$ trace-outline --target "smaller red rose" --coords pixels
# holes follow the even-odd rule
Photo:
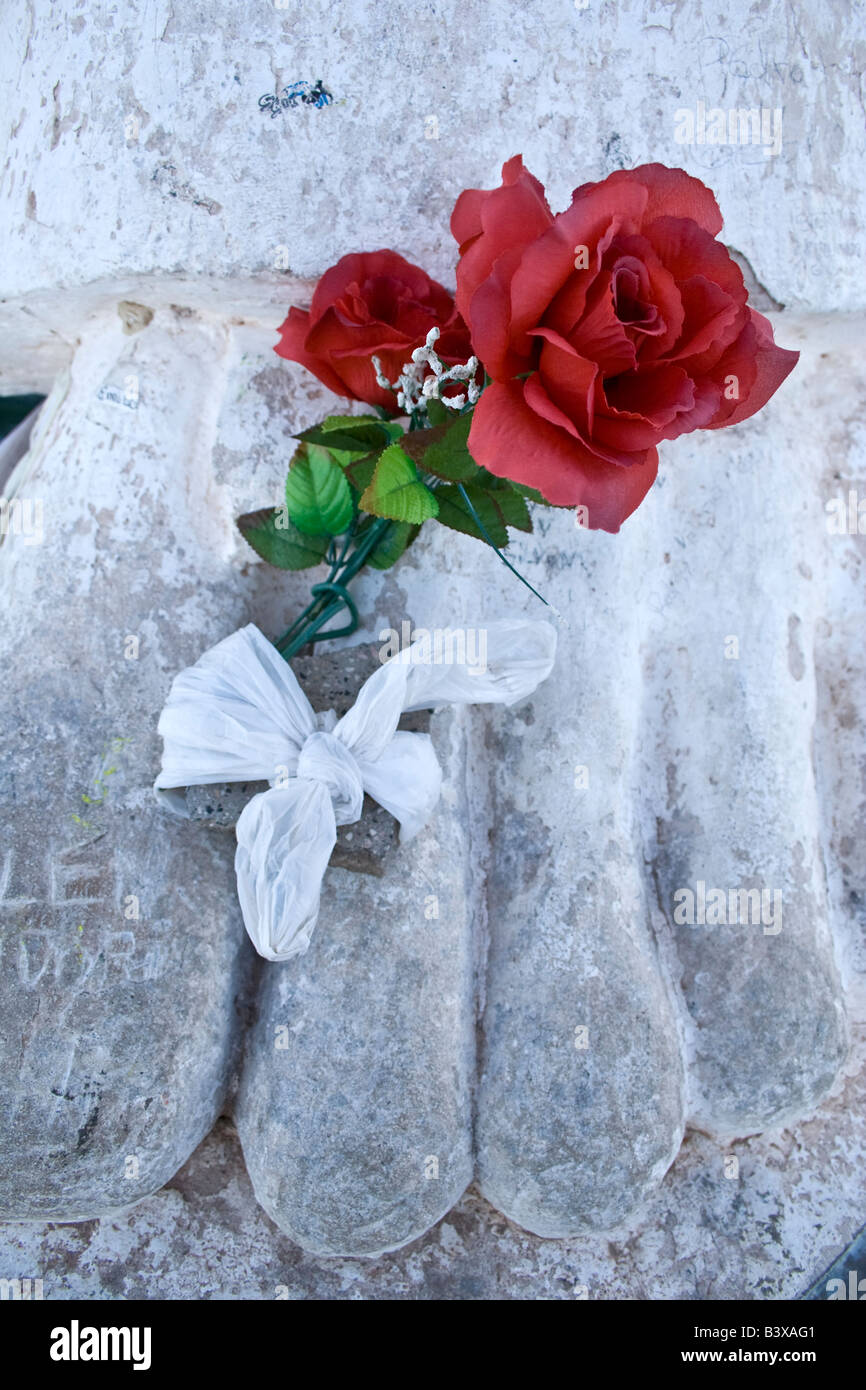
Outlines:
[[[423,346],[431,328],[439,327],[441,335],[436,343],[436,352],[447,365],[466,362],[472,353],[468,331],[448,291],[419,268],[390,250],[345,255],[319,279],[309,311],[293,308],[280,328],[281,340],[275,351],[281,356],[304,366],[335,394],[392,410],[396,409],[395,395],[378,385],[371,357],[378,356],[384,375],[394,383],[416,348]]]

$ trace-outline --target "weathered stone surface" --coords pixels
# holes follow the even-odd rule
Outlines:
[[[476,1137],[484,1191],[527,1228],[569,1238],[552,1245],[507,1227],[474,1196],[418,1247],[368,1266],[298,1255],[241,1201],[245,1237],[231,1248],[239,1285],[252,1265],[268,1298],[283,1262],[292,1295],[561,1296],[763,1297],[796,1294],[860,1223],[862,1045],[841,1099],[846,999],[856,1038],[864,1017],[863,567],[857,410],[865,389],[856,348],[863,324],[792,318],[792,309],[863,309],[861,16],[783,5],[677,8],[640,0],[532,12],[503,0],[426,18],[399,0],[384,9],[264,6],[240,20],[229,4],[90,6],[86,14],[15,0],[0,129],[11,132],[1,199],[11,228],[0,308],[1,389],[45,391],[72,361],[72,384],[57,389],[32,458],[64,512],[44,546],[10,535],[0,553],[16,744],[6,762],[14,857],[0,859],[1,916],[27,924],[3,949],[13,1153],[10,1213],[80,1216],[137,1199],[172,1172],[218,1110],[231,1067],[232,1012],[245,945],[235,902],[230,839],[163,820],[148,797],[159,754],[154,722],[173,673],[244,620],[277,634],[305,602],[310,575],[280,576],[255,562],[232,528],[236,513],[279,499],[294,432],[334,404],[307,373],[270,355],[275,325],[339,254],[385,241],[453,284],[448,214],[461,187],[495,182],[502,159],[520,149],[561,207],[574,184],[650,158],[684,166],[714,186],[756,306],[775,311],[780,341],[808,349],[799,370],[757,422],[663,447],[660,484],[620,537],[585,536],[560,517],[512,547],[513,558],[567,615],[559,669],[524,710],[439,717],[450,789],[434,829],[375,882],[330,872],[313,953],[265,971],[239,1118],[258,1195],[277,1222],[312,1251],[366,1253],[408,1240],[446,1208],[467,1181],[473,1023],[484,1022]],[[369,639],[405,618],[449,627],[537,607],[481,546],[431,530],[396,568],[356,585]],[[782,932],[734,922],[693,928],[674,922],[675,894],[700,882],[728,891],[761,886],[782,892]],[[782,149],[677,144],[675,112],[698,107],[782,109]],[[121,1235],[190,1269],[165,1233],[181,1207],[184,1178],[120,1222]],[[261,114],[260,92],[320,74],[335,103]],[[21,1248],[49,1254],[89,1240],[94,1267],[115,1239],[107,1222],[96,1234],[51,1232]],[[123,1260],[123,1283],[76,1269],[70,1287],[141,1290],[141,1273]],[[854,491],[854,528],[832,536],[824,506]],[[232,1228],[212,1206],[203,1248],[231,1245]],[[84,812],[78,799],[100,775],[121,793]],[[656,1187],[685,1117],[694,1126],[667,1181]],[[124,401],[129,364],[142,371],[138,409]],[[110,777],[101,751],[133,727]],[[119,657],[127,634],[143,636],[138,666]],[[418,1178],[417,1155],[439,1159],[440,1178]],[[138,1181],[117,1176],[127,1156],[142,1160]],[[613,1239],[573,1234],[620,1221]],[[140,921],[121,916],[131,893],[141,898]],[[440,898],[440,920],[423,916],[429,894]]]
[[[524,712],[478,714],[493,730],[487,761],[493,776],[485,1058],[477,1124],[481,1181],[487,1195],[508,1214],[544,1235],[584,1229],[621,1217],[661,1176],[652,1161],[604,1184],[631,1120],[643,1140],[675,1092],[681,1057],[688,1079],[687,1113],[693,1124],[726,1138],[807,1116],[837,1083],[846,1058],[845,991],[856,1001],[852,945],[862,873],[849,829],[861,813],[862,791],[851,773],[859,719],[851,694],[855,664],[852,613],[863,613],[862,577],[856,538],[829,535],[827,505],[856,479],[844,431],[835,440],[832,463],[799,445],[820,410],[827,372],[852,402],[862,391],[853,338],[814,322],[790,326],[783,340],[804,350],[797,393],[783,393],[762,419],[735,431],[668,446],[658,487],[617,538],[575,530],[571,518],[542,514],[535,538],[517,539],[511,558],[565,615],[557,669]],[[450,621],[466,607],[460,588],[488,595],[502,584],[494,558],[433,536],[413,551],[391,581],[413,614],[426,597],[430,623]],[[674,893],[700,879],[729,891],[757,884],[782,891],[782,932],[737,923],[673,930]],[[665,807],[690,785],[703,830],[688,865],[676,860],[665,837]],[[594,1070],[593,1044],[571,1057],[567,1046],[590,1003],[606,1024],[604,1065]],[[828,866],[836,900],[831,918],[817,829],[833,821],[836,801],[849,812],[835,833],[845,867]],[[821,613],[825,661],[821,709],[809,683],[811,628]],[[600,1135],[596,1153],[578,1137],[579,1101],[590,1094],[589,1132]],[[818,799],[811,764],[813,739],[820,750],[819,779],[833,795]],[[443,572],[446,547],[450,574],[434,597],[424,571]],[[515,587],[509,594],[510,611],[539,612]],[[647,1050],[634,1046],[647,1012],[655,1042]],[[738,635],[740,659],[725,657],[725,638]],[[837,746],[837,730],[847,730],[847,758]],[[664,1102],[656,1112],[642,1102],[655,1096]]]
[[[777,1299],[796,1299],[824,1272],[862,1224],[862,1168],[866,1145],[866,1072],[862,1072],[813,1120],[782,1134],[754,1137],[727,1148],[700,1134],[690,1134],[667,1178],[648,1202],[640,1222],[617,1232],[554,1240],[535,1237],[506,1220],[471,1187],[443,1221],[401,1250],[376,1259],[320,1258],[308,1253],[273,1225],[255,1199],[236,1135],[228,1121],[221,1121],[169,1185],[130,1211],[112,1219],[68,1226],[34,1223],[0,1225],[0,1266],[7,1277],[42,1278],[44,1300],[103,1299],[399,1301],[748,1300],[767,1315]]]
[[[270,785],[266,780],[244,783],[208,784],[186,788],[184,798],[187,815],[191,821],[203,824],[207,829],[233,829],[244,807],[252,797],[267,790]]]
[[[450,788],[433,829],[392,859],[384,880],[329,873],[313,950],[301,961],[263,971],[257,1027],[250,1031],[239,1122],[258,1196],[279,1225],[311,1251],[367,1255],[409,1241],[450,1206],[473,1172],[469,1141],[475,1009],[483,1010],[484,1048],[477,1119],[478,1171],[486,1195],[526,1229],[560,1237],[635,1221],[674,1153],[684,1116],[682,1067],[686,1068],[691,1122],[724,1137],[807,1115],[832,1085],[845,1055],[840,1003],[854,976],[841,918],[857,904],[858,862],[842,823],[833,832],[829,873],[845,979],[839,983],[827,935],[828,900],[816,862],[816,827],[828,824],[827,795],[853,818],[858,802],[835,739],[857,735],[851,708],[851,605],[861,601],[857,537],[828,537],[823,502],[857,475],[824,476],[816,456],[791,466],[829,369],[852,400],[861,389],[851,350],[810,329],[797,404],[780,399],[767,423],[668,449],[658,488],[618,538],[576,531],[570,516],[542,514],[536,537],[517,540],[513,559],[564,612],[559,665],[547,685],[520,710],[436,716]],[[216,432],[210,500],[172,528],[175,541],[191,527],[195,540],[171,572],[142,520],[122,541],[111,530],[93,562],[75,518],[57,553],[70,592],[47,612],[46,650],[59,649],[73,618],[109,716],[131,709],[151,740],[150,763],[133,768],[135,825],[151,814],[148,787],[159,758],[154,722],[172,674],[232,627],[251,619],[275,634],[303,603],[310,576],[280,576],[252,560],[231,527],[236,512],[266,501],[283,468],[262,458],[260,482],[244,473],[242,441],[282,387],[254,358],[232,370]],[[18,1090],[19,1128],[46,1123],[38,1069],[76,1114],[55,1142],[56,1178],[6,1211],[83,1216],[140,1196],[170,1173],[216,1112],[231,1066],[227,1037],[241,935],[231,871],[232,840],[157,816],[149,830],[146,884],[176,861],[176,881],[194,883],[207,941],[220,923],[235,923],[206,1003],[208,1042],[192,1103],[185,1093],[140,1188],[111,1189],[109,1149],[91,1171],[99,1202],[80,1200],[84,1160],[103,1119],[87,1130],[102,1055],[58,1079],[44,1063],[60,1040],[96,1035],[113,959],[82,954],[87,1009],[67,1007]],[[485,549],[434,529],[391,572],[366,576],[356,587],[368,641],[410,616],[428,626],[476,625],[503,611],[541,613]],[[110,477],[73,475],[73,490],[91,495],[103,528],[115,525],[99,503],[125,485],[119,450],[147,447],[147,466],[133,467],[123,526],[142,514],[164,442],[118,433],[133,417],[141,430],[150,361],[172,371],[172,352],[207,361],[216,330],[168,313],[129,339],[115,316],[106,341],[84,348],[69,392],[123,391],[125,352],[134,352],[142,387],[137,411],[104,395],[97,405],[115,425]],[[783,932],[728,944],[722,932],[671,932],[672,893],[701,877],[732,889],[789,868],[782,851],[807,843],[807,901],[783,878]],[[130,695],[105,653],[129,629],[159,636],[158,674],[145,699]],[[8,536],[11,606],[35,594],[50,537],[42,547]],[[52,1007],[47,982],[72,971],[72,957],[19,955],[40,1009]],[[165,903],[160,947],[189,952],[196,938],[182,899]],[[275,455],[291,430],[328,407],[310,398],[296,417],[267,424],[263,449]],[[705,830],[665,835],[664,819],[685,788]],[[740,634],[740,664],[717,653],[720,603],[728,603],[722,637]],[[824,661],[817,705],[810,692],[812,628]],[[79,898],[88,884],[73,852],[61,867]],[[68,442],[71,418],[46,407],[45,424]],[[147,983],[147,1018],[160,1009],[165,977]],[[779,632],[749,604],[759,582]],[[136,1039],[142,1072],[159,1064],[141,1031]],[[350,699],[361,676],[336,652]],[[115,1028],[138,1015],[134,981]],[[819,752],[819,796],[808,763],[812,729]],[[688,652],[701,654],[698,682],[680,669]],[[726,766],[740,769],[725,796],[714,788]],[[486,914],[480,882],[491,828]],[[189,494],[208,477],[200,452]],[[429,896],[439,897],[439,919],[424,917]],[[789,498],[780,521],[764,503]],[[110,617],[117,594],[126,595],[122,618]],[[75,429],[89,417],[74,395]],[[439,1179],[423,1176],[429,1158],[438,1160]],[[157,580],[182,586],[157,598]],[[89,592],[80,571],[96,563]],[[743,728],[758,729],[740,755]],[[771,460],[780,437],[784,471]],[[39,440],[28,468],[46,453]]]
[[[322,1255],[371,1255],[400,1246],[420,1234],[449,1210],[472,1179],[470,1092],[474,1060],[473,963],[472,923],[478,912],[481,886],[466,831],[469,812],[465,775],[468,716],[462,711],[434,715],[432,733],[446,778],[438,811],[421,836],[394,856],[387,879],[378,881],[335,870],[326,875],[319,921],[308,953],[293,964],[275,965],[262,973],[256,1025],[249,1033],[236,1118],[248,1168],[258,1200],[279,1226],[306,1249]]]
[[[860,8],[769,1],[758,9],[742,0],[724,6],[672,6],[649,0],[528,7],[516,0],[470,0],[421,15],[411,0],[391,0],[386,9],[353,0],[336,13],[326,0],[240,10],[231,0],[128,0],[121,9],[103,0],[60,13],[47,0],[16,0],[7,6],[11,64],[2,92],[2,133],[11,132],[7,171],[9,239],[4,279],[8,296],[116,278],[121,299],[153,302],[127,282],[134,275],[184,274],[240,282],[279,281],[281,270],[314,277],[346,251],[388,243],[450,282],[454,255],[447,219],[461,188],[491,184],[505,158],[520,150],[561,207],[576,185],[652,159],[684,166],[716,187],[726,216],[726,239],[748,259],[774,299],[786,305],[837,310],[865,305],[859,240],[866,216],[860,88],[864,43]],[[698,143],[698,103],[706,110],[781,112],[781,150],[771,155],[748,131],[746,143]],[[320,78],[335,100],[322,107],[300,104],[274,115],[258,106],[261,96]],[[678,110],[695,112],[694,144],[677,142]],[[6,325],[27,316],[10,302],[0,340],[15,345]]]
[[[634,531],[590,545],[567,513],[541,523],[535,550],[556,553],[555,573],[536,580],[565,615],[555,671],[527,708],[491,726],[488,755],[494,783],[488,904],[490,935],[484,1027],[485,1051],[478,1110],[478,1173],[482,1192],[503,1212],[536,1234],[558,1237],[620,1225],[658,1183],[680,1147],[684,1120],[684,1079],[675,1016],[653,949],[641,834],[632,799],[635,728],[640,698],[637,658],[641,619],[631,597],[640,583],[640,545]]]
[[[40,531],[8,531],[0,548],[0,636],[4,681],[0,882],[3,1178],[0,1209],[7,1216],[81,1220],[133,1202],[167,1182],[219,1115],[233,1063],[237,997],[250,956],[234,892],[231,847],[161,812],[151,790],[160,752],[155,722],[174,673],[244,618],[244,591],[220,554],[219,534],[225,523],[210,479],[210,446],[228,343],[224,329],[156,322],[131,340],[116,320],[78,350],[71,373],[42,408],[36,439],[9,484],[9,496],[40,504]],[[167,409],[167,384],[183,377],[189,389]],[[105,385],[127,387],[127,403],[110,398]]]
[[[655,509],[656,538],[647,555],[643,659],[649,707],[666,713],[644,730],[642,795],[647,823],[655,816],[654,874],[683,996],[692,1094],[691,1122],[725,1138],[783,1125],[811,1112],[836,1081],[847,1053],[848,1037],[830,918],[823,822],[833,811],[817,797],[815,757],[816,700],[815,631],[836,619],[834,571],[843,551],[828,530],[826,466],[814,430],[830,370],[839,390],[862,392],[862,370],[847,350],[836,348],[831,360],[807,344],[794,385],[744,430],[731,432],[723,461],[700,440],[690,469],[671,468]],[[703,922],[689,911],[700,882],[709,901]]]

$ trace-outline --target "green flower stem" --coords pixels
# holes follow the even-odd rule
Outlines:
[[[288,660],[305,646],[331,637],[348,635],[358,627],[357,612],[348,596],[335,595],[325,586],[337,586],[344,588],[369,559],[391,523],[388,519],[378,518],[366,529],[351,551],[358,523],[357,515],[346,536],[339,556],[331,568],[327,579],[315,596],[291,626],[274,644],[283,657]],[[335,630],[327,630],[327,626],[343,609],[349,609],[350,621],[346,627]]]
[[[273,645],[287,661],[304,648],[319,641],[350,635],[358,626],[358,613],[346,587],[369,559],[392,523],[389,519],[356,512],[346,532],[330,541],[327,553],[329,572],[325,581],[313,587],[310,601],[294,622]],[[457,485],[465,504],[481,535],[505,566],[538,598],[558,616],[557,610],[521,575],[493,542],[462,483],[458,481]],[[413,411],[409,418],[409,433],[428,428],[428,423],[419,411]],[[419,472],[419,479],[434,493],[441,480]],[[348,613],[349,621],[345,627],[333,628],[328,625],[342,613]],[[464,414],[473,408],[466,404],[460,413]],[[377,407],[377,412],[385,419],[388,414]]]
[[[471,515],[483,537],[506,567],[516,576],[525,587],[546,606],[558,615],[558,611],[525,579],[495,545],[483,524],[462,482],[458,482],[458,488]]]

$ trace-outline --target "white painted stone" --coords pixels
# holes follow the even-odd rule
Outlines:
[[[484,1196],[522,1226],[541,1235],[557,1237],[619,1225],[657,1184],[681,1145],[685,1113],[684,1077],[674,1007],[657,965],[650,929],[652,882],[646,874],[632,791],[635,736],[641,719],[640,643],[642,552],[637,528],[616,537],[590,538],[576,529],[571,512],[541,517],[528,576],[565,616],[555,672],[526,710],[490,728],[488,740],[493,799],[488,897],[490,940],[484,1020],[485,1054],[478,1113],[479,1180]],[[503,600],[539,613],[537,599],[525,604],[513,577],[502,572]]]
[[[281,576],[259,564],[232,529],[237,512],[278,500],[295,429],[325,414],[333,398],[269,349],[289,302],[307,303],[315,276],[346,250],[389,244],[452,284],[454,255],[447,218],[461,187],[494,185],[502,160],[519,149],[561,207],[575,184],[651,158],[682,165],[714,186],[727,221],[724,235],[786,312],[775,319],[781,343],[804,349],[802,365],[756,422],[664,446],[659,484],[619,538],[574,531],[569,516],[546,517],[512,555],[566,616],[558,671],[524,709],[461,715],[458,744],[445,751],[452,794],[415,863],[403,857],[380,885],[330,875],[314,958],[272,972],[261,987],[237,1115],[257,1193],[274,1220],[311,1251],[358,1256],[410,1241],[456,1200],[469,1177],[473,1111],[482,1188],[504,1213],[555,1246],[506,1227],[474,1196],[461,1202],[446,1235],[371,1266],[306,1258],[264,1229],[239,1176],[231,1194],[244,1222],[230,1269],[263,1271],[264,1297],[280,1259],[296,1262],[291,1295],[334,1296],[335,1280],[367,1297],[418,1287],[569,1298],[578,1284],[609,1296],[722,1297],[796,1293],[859,1223],[864,1134],[850,1101],[862,1076],[863,968],[863,534],[830,535],[825,503],[865,488],[857,410],[864,386],[858,352],[863,312],[861,16],[783,4],[673,7],[639,0],[527,10],[510,0],[437,5],[428,22],[409,4],[260,7],[81,4],[59,17],[47,0],[12,0],[10,62],[0,78],[7,247],[0,303],[0,379],[3,391],[57,388],[17,482],[39,476],[65,513],[44,547],[4,543],[6,641],[21,650],[20,612],[28,612],[27,649],[72,655],[45,662],[30,716],[43,743],[13,795],[64,816],[100,715],[150,728],[130,765],[118,862],[162,887],[159,939],[171,966],[202,960],[198,990],[178,994],[170,967],[142,993],[74,992],[75,968],[37,1001],[88,1047],[58,1079],[59,1042],[40,1013],[15,1093],[13,1216],[82,1217],[139,1198],[167,1179],[211,1123],[232,1080],[233,997],[242,983],[229,846],[156,817],[143,792],[156,767],[155,718],[172,673],[243,620],[276,634],[303,602],[311,576]],[[447,627],[540,608],[480,545],[431,527],[395,570],[357,583],[367,637],[404,619]],[[783,892],[782,929],[672,927],[673,893],[699,880],[730,890],[756,882]],[[783,110],[782,151],[676,143],[676,112],[699,105]],[[168,1253],[178,1194],[165,1191],[129,1218],[121,1240]],[[335,103],[262,115],[257,98],[275,85],[321,76]],[[110,656],[130,625],[146,632],[154,662],[134,694]],[[447,867],[440,937],[414,937],[409,899]],[[170,1096],[158,1136],[129,1098],[127,1064]],[[72,668],[87,698],[65,724],[81,761],[61,756],[52,709],[73,697]],[[409,1174],[427,1132],[448,1177],[413,1190]],[[261,1039],[286,1016],[295,1049],[280,1080]],[[146,1156],[139,1184],[117,1186],[127,1131]],[[156,312],[149,327],[125,337],[116,306],[130,300]],[[316,1098],[343,1093],[355,1107],[356,1130]],[[783,1230],[786,1268],[772,1264],[762,1222]],[[105,1056],[116,1058],[97,1122],[91,1104]],[[741,1156],[742,1188],[722,1174],[722,1143]],[[14,830],[31,855],[39,834],[16,808]],[[122,404],[130,363],[139,375],[139,409]],[[9,1014],[15,1047],[29,994],[21,990]],[[474,1082],[471,1042],[477,1011],[484,1044]],[[57,1251],[56,1233],[24,1243],[29,1252]],[[384,936],[389,947],[371,972],[368,949]],[[664,1183],[685,1121],[693,1130]],[[118,1249],[103,1229],[92,1250]],[[185,1271],[172,1286],[198,1297]],[[86,1268],[68,1286],[94,1288]]]
[[[861,1075],[813,1121],[781,1134],[755,1137],[727,1148],[700,1134],[690,1135],[667,1178],[636,1221],[616,1233],[549,1240],[533,1236],[503,1218],[471,1188],[444,1221],[402,1250],[378,1259],[318,1257],[304,1252],[274,1226],[254,1197],[237,1138],[228,1122],[221,1122],[170,1184],[126,1214],[81,1226],[10,1222],[0,1227],[0,1263],[8,1275],[43,1278],[45,1299],[214,1299],[261,1301],[504,1301],[749,1300],[768,1315],[778,1300],[795,1299],[822,1274],[862,1225],[862,1167],[866,1129],[866,1100]],[[732,1157],[738,1160],[737,1176],[725,1176]]]
[[[418,841],[394,855],[385,880],[331,869],[309,953],[298,961],[266,970],[260,979],[256,1027],[250,1030],[236,1119],[256,1196],[273,1220],[305,1249],[323,1255],[375,1255],[415,1239],[450,1210],[473,1178],[470,1095],[474,1077],[473,927],[483,886],[468,825],[466,716],[444,712],[435,717],[433,735],[446,778],[438,811]]]
[[[17,355],[6,328],[17,317],[16,297],[48,291],[55,299],[47,317],[65,317],[56,291],[147,276],[223,280],[225,301],[275,285],[286,271],[313,278],[347,251],[389,244],[450,282],[455,255],[447,219],[462,187],[493,185],[503,160],[519,150],[561,207],[577,184],[650,159],[684,166],[715,188],[726,219],[725,239],[747,257],[774,298],[788,305],[830,310],[864,307],[859,236],[866,217],[858,56],[863,40],[861,11],[786,3],[670,6],[647,0],[528,7],[510,0],[444,0],[423,14],[408,0],[375,7],[357,0],[338,9],[321,0],[279,8],[266,0],[240,11],[230,0],[174,5],[169,0],[77,3],[60,12],[47,0],[9,0],[7,57],[0,93],[7,237],[2,292],[4,358]],[[718,108],[782,111],[782,152],[767,156],[760,144],[680,144],[676,113]],[[258,108],[261,95],[320,76],[334,103],[284,110],[276,118]]]
[[[0,906],[3,1128],[3,1215],[78,1221],[131,1203],[166,1183],[218,1117],[230,1079],[237,1031],[236,1001],[250,957],[235,896],[231,848],[182,825],[168,832],[151,790],[160,748],[155,723],[174,672],[243,619],[244,586],[226,559],[229,520],[211,476],[211,450],[229,348],[227,331],[167,315],[130,340],[115,319],[81,345],[68,374],[42,408],[31,447],[6,485],[9,506],[21,505],[0,544],[0,644],[3,668]]]
[[[808,1114],[833,1085],[846,1058],[848,1039],[833,937],[822,821],[832,818],[832,804],[820,803],[815,778],[816,685],[815,642],[818,625],[836,619],[834,570],[843,553],[827,527],[827,441],[816,431],[829,368],[807,341],[795,380],[759,418],[715,441],[697,440],[690,467],[674,458],[645,522],[654,529],[645,562],[645,617],[642,650],[647,708],[658,712],[642,733],[641,799],[663,921],[658,930],[674,949],[674,965],[683,993],[692,1089],[690,1118],[694,1126],[725,1138],[777,1127]],[[851,351],[833,353],[834,381],[844,393],[862,391],[862,373]],[[717,924],[694,921],[685,889],[696,893],[698,880],[716,891]],[[752,904],[738,898],[743,888],[762,892],[760,921]],[[835,438],[834,449],[850,450],[854,439]]]

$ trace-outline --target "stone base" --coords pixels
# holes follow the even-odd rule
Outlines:
[[[269,1220],[255,1200],[235,1129],[223,1118],[167,1187],[124,1215],[71,1227],[29,1223],[0,1226],[0,1266],[8,1275],[43,1278],[45,1299],[399,1300],[431,1301],[452,1300],[747,1300],[770,1303],[784,1299],[825,1298],[830,1264],[863,1223],[862,1174],[866,1160],[866,1086],[852,1079],[841,1096],[813,1121],[783,1134],[748,1140],[728,1151],[702,1135],[691,1134],[636,1230],[552,1242],[531,1235],[503,1217],[471,1185],[444,1220],[402,1250],[373,1260],[318,1258],[300,1249]],[[725,1178],[725,1159],[738,1156],[738,1178]]]

